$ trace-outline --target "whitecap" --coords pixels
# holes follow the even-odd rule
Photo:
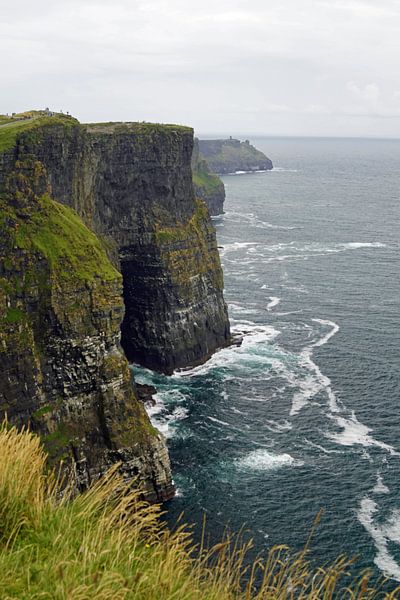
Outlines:
[[[226,422],[216,418],[215,417],[207,416],[208,419],[213,422],[220,424],[224,426],[230,426],[230,424]]]
[[[279,297],[271,296],[269,297],[270,301],[267,305],[267,310],[269,311],[273,308],[279,304],[281,299]]]
[[[390,491],[388,487],[384,484],[382,476],[379,472],[377,475],[377,481],[373,489],[372,488],[373,493],[378,494],[385,494],[390,493]]]
[[[251,452],[245,456],[235,461],[237,467],[242,469],[261,470],[275,470],[283,467],[301,465],[301,461],[296,461],[291,455],[286,453],[282,454],[274,454],[264,449],[260,449]]]
[[[347,418],[343,416],[333,415],[330,416],[342,430],[340,433],[333,433],[327,432],[325,435],[330,439],[341,445],[346,446],[360,445],[364,447],[378,447],[388,452],[393,455],[400,456],[400,454],[390,445],[377,440],[372,436],[368,434],[373,430],[365,425],[359,422],[353,410],[351,416]]]
[[[379,242],[352,242],[348,243],[345,243],[341,244],[341,246],[352,249],[367,248],[367,247],[376,248],[382,248],[387,247],[387,244]]]

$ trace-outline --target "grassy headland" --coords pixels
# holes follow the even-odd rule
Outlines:
[[[45,111],[28,111],[28,112],[16,114],[11,117],[4,115],[0,115],[0,152],[3,152],[11,148],[15,145],[18,135],[25,132],[33,130],[44,125],[61,125],[68,126],[79,123],[74,117],[60,113],[49,113]]]

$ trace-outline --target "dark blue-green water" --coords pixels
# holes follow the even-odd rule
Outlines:
[[[225,175],[227,197],[224,216],[214,218],[225,275],[225,290],[233,331],[244,334],[243,345],[222,350],[203,366],[167,377],[136,368],[137,380],[158,386],[158,404],[153,411],[154,422],[167,434],[178,495],[167,507],[170,523],[184,510],[186,521],[201,523],[204,512],[212,539],[220,539],[226,525],[235,531],[245,524],[254,538],[257,552],[279,542],[300,550],[317,513],[322,507],[324,514],[313,541],[314,555],[324,562],[342,553],[361,555],[359,566],[372,568],[400,581],[400,141],[375,140],[293,139],[253,139],[253,143],[273,159],[275,170],[266,173]]]

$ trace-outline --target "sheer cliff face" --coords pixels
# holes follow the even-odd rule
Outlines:
[[[2,181],[2,192],[0,196],[0,353],[0,408],[2,416],[21,426],[30,424],[33,430],[40,434],[52,464],[62,463],[65,471],[77,490],[84,489],[116,462],[122,462],[121,469],[127,478],[138,482],[148,499],[161,501],[174,495],[167,451],[162,436],[151,426],[142,404],[135,396],[128,365],[119,345],[119,329],[124,310],[121,294],[122,285],[121,276],[110,263],[95,235],[86,228],[74,211],[50,199],[47,175],[42,163],[32,158],[14,162],[14,168]]]
[[[89,126],[45,127],[19,140],[17,157],[33,156],[43,165],[53,198],[76,209],[88,225],[105,239],[116,265],[118,257],[122,274],[126,312],[122,327],[122,344],[129,359],[154,369],[169,373],[178,368],[203,362],[219,347],[226,345],[229,339],[229,324],[222,292],[223,281],[214,231],[206,207],[195,200],[192,182],[191,161],[193,146],[193,132],[190,128],[145,124],[103,124]]]

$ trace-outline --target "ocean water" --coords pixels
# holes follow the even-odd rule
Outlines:
[[[168,377],[135,367],[137,380],[158,386],[157,405],[151,410],[154,423],[167,435],[178,496],[166,506],[168,522],[173,523],[183,510],[187,521],[201,523],[205,513],[211,538],[218,541],[227,525],[235,532],[245,525],[253,538],[256,551],[262,552],[275,543],[287,544],[297,551],[303,546],[319,509],[324,511],[312,543],[313,556],[323,563],[342,553],[360,556],[358,563],[400,582],[400,141],[332,139],[257,139],[251,141],[274,160],[273,172],[224,176],[227,195],[224,215],[214,218],[225,276],[225,290],[233,331],[244,335],[242,345],[221,350],[202,366]]]

